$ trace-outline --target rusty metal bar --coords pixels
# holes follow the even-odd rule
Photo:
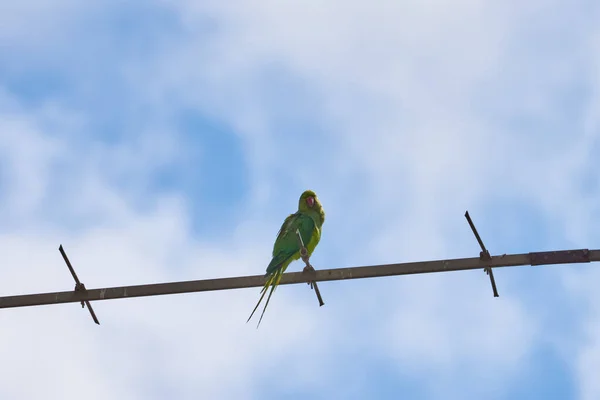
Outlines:
[[[59,252],[60,252],[76,283],[75,288],[75,292],[86,292],[87,290],[84,284],[80,282],[80,281],[66,254],[63,248],[62,243],[59,247]],[[93,320],[96,324],[100,325],[99,321],[89,301],[90,300],[82,300],[81,302],[82,308],[86,306]]]
[[[480,253],[480,259],[486,261],[491,259],[490,253],[486,248],[470,216],[468,211],[466,211],[465,216],[479,244],[482,251]],[[495,280],[491,266],[488,266],[483,270],[489,275],[494,297],[499,297],[497,289]]]
[[[574,250],[494,256],[485,261],[477,257],[368,266],[288,273],[284,273],[280,285],[304,283],[308,281],[329,281],[439,272],[481,269],[488,267],[504,267],[530,265],[544,265],[570,263],[584,263],[600,261],[600,250]],[[249,276],[165,283],[93,289],[82,292],[69,291],[0,297],[0,308],[7,308],[57,304],[73,302],[106,300],[161,295],[247,288],[264,286],[265,275]]]
[[[532,266],[542,265],[550,263],[553,264],[578,263],[584,263],[592,261],[591,258],[591,252],[586,250],[568,250],[566,251],[552,251],[544,252],[530,253],[531,263]]]

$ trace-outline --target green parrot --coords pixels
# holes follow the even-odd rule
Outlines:
[[[319,200],[314,191],[310,190],[305,190],[300,197],[297,212],[288,216],[283,223],[279,231],[273,248],[272,259],[266,270],[266,275],[267,279],[264,286],[261,291],[261,296],[258,302],[247,321],[251,319],[264,297],[269,286],[272,286],[268,297],[257,326],[259,326],[272,294],[279,283],[283,274],[291,262],[301,258],[300,249],[296,232],[299,231],[309,256],[312,254],[320,240],[321,234],[321,229],[325,219],[325,213]]]

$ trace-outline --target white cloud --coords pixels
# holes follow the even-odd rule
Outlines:
[[[553,2],[553,9],[542,2],[494,4],[489,2],[423,3],[400,6],[386,2],[364,6],[359,3],[330,3],[316,7],[304,2],[267,5],[241,2],[234,8],[181,1],[181,15],[191,35],[165,64],[179,76],[167,82],[156,81],[157,87],[180,88],[181,95],[231,121],[250,138],[261,132],[253,148],[262,168],[256,182],[262,187],[273,181],[270,172],[284,161],[295,144],[301,152],[312,144],[297,145],[300,138],[281,139],[283,132],[268,129],[282,109],[260,97],[254,83],[270,65],[281,65],[318,93],[311,98],[297,100],[299,111],[307,101],[318,101],[325,132],[338,141],[328,149],[327,163],[288,172],[289,176],[304,182],[319,182],[336,201],[331,207],[347,206],[339,214],[348,216],[368,200],[369,216],[357,216],[354,222],[358,227],[371,218],[380,221],[367,248],[371,260],[401,258],[415,259],[474,251],[471,234],[460,226],[463,210],[484,207],[490,199],[510,199],[534,206],[556,224],[553,243],[585,245],[590,216],[598,197],[584,199],[578,180],[594,166],[595,159],[585,159],[585,144],[596,138],[598,132],[583,131],[583,121],[577,121],[576,104],[571,105],[562,100],[570,90],[591,84],[589,39],[595,10],[573,29],[563,16],[582,18],[584,5]],[[450,340],[454,347],[429,356],[424,363],[430,366],[459,358],[475,369],[499,357],[506,370],[520,367],[523,355],[532,349],[539,327],[532,319],[533,309],[525,309],[518,300],[496,299],[494,318],[486,319],[481,308],[467,311],[474,320],[471,330],[488,333],[489,341],[499,343],[494,353],[480,352],[473,342],[451,334],[461,316],[461,297],[429,292],[431,307],[422,306],[424,281],[418,285],[420,297],[405,299],[408,304],[418,304],[412,313],[402,306],[394,312],[405,317],[404,326],[422,326],[414,335],[421,337],[428,327],[437,327],[440,333],[430,336],[432,348],[446,348]],[[208,13],[217,21],[217,32],[212,42],[194,37],[194,24]],[[189,90],[190,83],[219,92],[217,105],[207,105],[199,91]],[[261,121],[259,130],[245,123],[247,113]],[[345,186],[347,174],[356,174],[355,185]],[[361,235],[360,227],[355,234],[345,231],[351,242]],[[497,320],[504,321],[504,329],[491,329]],[[418,346],[412,358],[423,360]],[[466,280],[460,287],[470,289],[473,281]],[[349,168],[328,172],[338,164]],[[450,278],[426,278],[447,282]],[[410,340],[410,332],[399,338]],[[352,196],[359,186],[360,196]],[[220,54],[209,53],[217,47]],[[248,93],[257,97],[248,101]]]
[[[485,274],[478,275],[474,274],[445,279],[434,276],[415,277],[398,286],[399,294],[394,301],[397,306],[390,317],[386,332],[382,342],[387,343],[389,354],[397,363],[397,368],[400,373],[411,376],[423,382],[436,398],[459,398],[465,394],[461,376],[477,376],[476,380],[469,382],[469,393],[476,393],[480,396],[488,396],[492,387],[497,387],[499,382],[508,389],[511,380],[517,377],[528,363],[531,349],[540,336],[538,321],[515,298],[516,292],[503,287],[502,300],[493,298]]]
[[[88,287],[95,286],[256,273],[272,240],[273,202],[289,198],[290,187],[318,186],[329,216],[318,260],[335,260],[335,266],[476,254],[475,242],[461,217],[465,209],[484,207],[491,198],[517,199],[541,209],[558,223],[556,234],[563,243],[585,241],[589,215],[597,215],[597,194],[585,200],[574,180],[596,163],[592,154],[582,162],[580,156],[597,137],[594,109],[569,137],[560,133],[568,116],[558,100],[580,75],[589,43],[586,29],[568,30],[570,43],[579,43],[568,56],[537,50],[540,32],[558,35],[566,30],[558,16],[572,15],[567,6],[554,2],[561,12],[553,16],[541,3],[439,2],[361,4],[335,1],[325,4],[240,2],[236,4],[182,2],[171,4],[188,30],[157,59],[127,64],[131,88],[163,114],[183,104],[195,106],[235,127],[246,145],[254,187],[246,216],[227,244],[199,243],[189,231],[190,204],[176,195],[163,196],[142,212],[132,204],[138,187],[114,186],[121,173],[144,180],[155,165],[172,160],[183,148],[163,132],[116,146],[99,146],[81,158],[85,167],[72,175],[78,196],[68,202],[67,218],[95,215],[74,234],[54,225],[40,234],[27,229],[19,238],[4,236],[2,265],[27,266],[3,268],[0,286],[3,292],[46,290],[73,286],[55,247],[62,240]],[[512,380],[542,336],[544,320],[532,317],[537,310],[521,302],[509,277],[500,299],[492,299],[487,276],[463,273],[325,285],[327,306],[317,311],[306,287],[280,289],[259,332],[242,325],[258,294],[248,290],[97,303],[96,309],[103,324],[99,330],[76,305],[2,311],[6,352],[24,332],[58,325],[54,331],[71,335],[68,342],[30,332],[33,346],[11,371],[19,377],[44,375],[48,383],[24,387],[18,378],[3,389],[16,397],[69,389],[45,386],[73,374],[97,396],[144,398],[152,393],[139,391],[151,381],[183,399],[201,393],[207,397],[253,397],[272,381],[274,372],[284,371],[289,378],[277,378],[283,386],[328,389],[323,377],[337,383],[335,356],[378,352],[396,369],[409,369],[429,383],[433,397],[442,398],[452,378],[464,371],[479,372],[484,382]],[[28,116],[9,114],[1,142],[12,158],[9,211],[27,216],[34,204],[39,205],[47,188],[49,163],[65,158],[66,137],[50,137]],[[284,135],[280,115],[316,118],[326,132],[314,141]],[[309,93],[264,94],[273,86],[263,75],[275,66],[296,78]],[[581,351],[581,371],[596,363],[594,329],[588,347]],[[513,118],[533,117],[539,132],[513,132]],[[581,373],[582,396],[594,397],[594,377]],[[65,353],[78,362],[46,367]],[[200,28],[209,17],[217,26],[213,37]],[[291,154],[311,154],[311,161],[290,164]],[[81,373],[82,354],[94,366]]]
[[[58,155],[59,149],[56,142],[50,138],[36,135],[35,128],[29,124],[27,120],[17,117],[6,116],[0,123],[0,151],[4,162],[2,167],[4,180],[10,189],[10,196],[3,205],[19,216],[25,215],[31,212],[34,206],[38,205],[44,193],[49,179],[47,166],[50,159]]]
[[[65,27],[75,22],[73,17],[79,15],[83,12],[89,10],[90,6],[83,6],[80,2],[69,0],[50,1],[46,0],[27,0],[19,2],[3,2],[0,6],[0,43],[11,45],[27,43],[37,45],[53,37],[59,37],[65,33]]]
[[[259,331],[244,322],[258,296],[258,290],[195,294],[94,303],[94,307],[102,325],[98,327],[78,304],[3,310],[1,314],[0,351],[8,361],[2,369],[2,396],[13,398],[49,397],[74,398],[85,392],[90,398],[137,398],[162,397],[161,390],[179,398],[196,398],[199,392],[208,398],[254,398],[262,383],[272,380],[272,371],[283,369],[294,375],[294,379],[279,378],[272,388],[317,385],[330,356],[324,348],[332,339],[332,327],[318,325],[319,320],[312,317],[316,308],[311,293],[303,287],[307,302],[299,303],[289,290],[278,292]],[[18,120],[19,124],[5,122],[2,138],[6,156],[6,184],[1,192],[10,199],[26,201],[27,208],[20,202],[6,202],[3,212],[7,219],[18,211],[27,221],[12,220],[12,229],[5,228],[0,240],[0,291],[5,295],[73,289],[73,282],[57,250],[58,244],[63,244],[82,281],[89,287],[99,287],[260,273],[270,249],[262,238],[273,237],[274,232],[265,233],[265,224],[252,222],[252,217],[225,243],[203,243],[196,240],[189,227],[190,213],[186,201],[175,194],[155,194],[155,200],[141,209],[136,207],[137,187],[115,186],[112,174],[116,171],[142,178],[153,171],[153,163],[171,162],[179,153],[163,152],[164,140],[151,141],[131,152],[127,141],[90,154],[76,150],[90,150],[79,142],[71,143],[69,134],[53,137],[42,129],[39,114],[13,109],[9,113],[5,108],[3,121]],[[94,219],[85,219],[72,231],[61,221],[45,222],[39,211],[52,211],[46,202],[57,203],[65,199],[63,214],[67,220],[94,214]],[[48,182],[68,176],[73,198],[50,192]],[[71,153],[74,159],[67,162],[73,171],[52,174],[55,164],[69,158]],[[317,332],[320,339],[311,343]]]

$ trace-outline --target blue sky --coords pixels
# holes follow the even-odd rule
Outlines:
[[[61,242],[88,288],[263,273],[280,223],[296,207],[299,194],[309,187],[318,193],[327,213],[322,240],[312,259],[317,269],[430,259],[477,256],[479,249],[462,214],[468,209],[492,254],[598,247],[600,208],[600,50],[599,5],[591,1],[559,1],[357,2],[150,1],[130,3],[26,0],[0,7],[0,292],[4,295],[72,289],[71,279],[56,248]],[[320,286],[327,306],[319,308],[307,285],[285,286],[274,296],[260,328],[244,323],[258,298],[259,289],[96,302],[100,328],[75,304],[0,311],[0,353],[6,361],[0,369],[0,398],[95,398],[160,399],[166,398],[263,399],[293,398],[528,399],[600,399],[600,299],[598,266],[588,265],[499,269],[495,274],[501,298],[493,298],[487,276],[481,271],[325,283]]]

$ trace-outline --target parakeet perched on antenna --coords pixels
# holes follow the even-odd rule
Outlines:
[[[261,292],[261,296],[247,322],[251,319],[264,297],[269,286],[272,286],[268,296],[260,318],[257,327],[259,326],[269,302],[270,298],[280,281],[283,274],[291,262],[301,258],[300,249],[296,232],[299,231],[300,235],[310,257],[320,240],[321,234],[321,229],[325,219],[325,213],[319,200],[315,192],[311,190],[306,190],[300,197],[297,212],[288,216],[283,223],[278,233],[274,246],[272,259],[266,270],[266,275],[267,279]]]

